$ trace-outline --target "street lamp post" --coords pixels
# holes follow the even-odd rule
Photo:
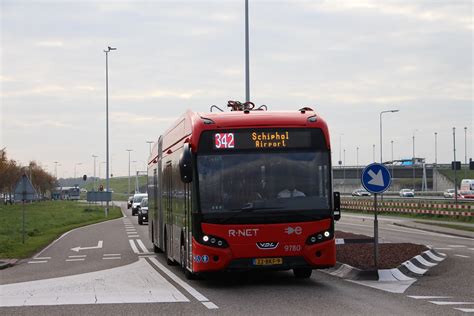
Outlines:
[[[149,144],[149,154],[151,154],[151,144],[155,143],[152,141],[147,141],[145,142]]]
[[[437,185],[437,172],[436,174],[437,166],[437,134],[439,133],[435,132],[434,134],[435,138],[435,161],[434,165],[435,173],[436,173],[433,178],[434,178],[434,191],[436,191],[438,190]]]
[[[346,164],[345,155],[346,151],[347,150],[343,149],[343,187],[344,185],[343,189],[343,193],[345,193],[346,186],[345,181],[346,180],[345,173],[345,168]]]
[[[359,174],[358,170],[359,168],[359,147],[356,147],[356,169],[358,176]]]
[[[55,177],[57,180],[57,167],[59,162],[57,161],[52,162],[55,164]]]
[[[93,191],[96,191],[96,158],[99,156],[93,155],[92,156],[94,159],[94,167],[93,174],[94,178],[93,185]]]
[[[468,167],[467,162],[467,127],[464,127],[465,143],[465,163],[464,174],[464,178],[467,178],[467,171]]]
[[[375,156],[375,144],[373,144],[373,162],[375,162],[376,161]]]
[[[83,164],[81,163],[75,163],[74,168],[74,178],[76,178],[76,166],[81,165]]]
[[[392,174],[392,180],[394,177],[394,163],[393,148],[394,140],[391,140],[391,158]]]
[[[413,146],[412,161],[413,179],[413,191],[415,191],[415,133],[417,130],[416,128],[413,132],[412,140]]]
[[[455,193],[454,191],[455,199],[455,204],[457,204],[458,200],[457,180],[456,167],[454,165],[454,185]],[[455,132],[456,128],[454,126],[453,129],[453,149],[454,159],[454,163],[456,166],[456,139]]]
[[[385,113],[392,113],[399,112],[399,110],[397,109],[393,110],[389,110],[383,111],[380,112],[380,163],[383,164],[383,152],[382,147],[383,143],[382,138],[382,130],[383,132],[382,123],[382,115]],[[374,160],[375,162],[375,159]]]
[[[106,191],[108,195],[110,191],[109,166],[109,132],[108,111],[108,53],[113,50],[117,49],[109,46],[108,46],[106,50],[104,50],[106,57]],[[109,202],[108,199],[106,203],[105,216],[108,216],[109,206]]]
[[[126,149],[126,151],[128,151],[128,179],[128,195],[130,195],[130,155],[133,150],[131,149]]]

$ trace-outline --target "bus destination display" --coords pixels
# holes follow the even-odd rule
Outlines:
[[[214,149],[222,150],[229,149],[256,149],[289,148],[306,148],[311,147],[312,139],[312,133],[309,131],[285,129],[283,130],[245,130],[221,133],[214,133]]]

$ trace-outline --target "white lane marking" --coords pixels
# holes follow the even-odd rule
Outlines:
[[[453,298],[450,296],[408,296],[408,297],[416,299],[444,299]]]
[[[35,257],[31,259],[35,260],[48,260],[52,258],[50,257]]]
[[[84,258],[88,255],[71,255],[69,256],[67,257],[69,258]]]
[[[474,302],[459,302],[441,301],[428,301],[431,303],[438,305],[469,305],[474,304]]]
[[[142,239],[137,239],[136,241],[139,247],[142,251],[142,252],[147,253],[149,252],[145,245],[144,244],[141,240]]]
[[[127,237],[132,238],[137,238],[141,236],[137,235],[130,235]]]
[[[470,250],[474,251],[474,248],[467,248]]]
[[[72,251],[79,252],[80,250],[84,250],[99,249],[103,247],[103,241],[101,240],[99,240],[97,246],[80,247],[80,246],[72,248],[71,249]]]
[[[28,264],[42,263],[46,263],[49,261],[45,260],[42,260],[44,261],[28,261]]]
[[[133,251],[134,251],[134,253],[138,254],[139,252],[139,251],[134,242],[134,240],[130,239],[129,238],[129,242]]]
[[[404,293],[409,286],[418,280],[414,279],[412,279],[412,280],[392,282],[367,281],[365,281],[347,280],[350,282],[374,288],[388,292],[393,293]]]
[[[209,300],[203,295],[192,287],[177,276],[164,266],[155,258],[149,258],[148,260],[152,263],[159,269],[163,272],[175,282],[179,285],[191,295],[200,302],[208,302]]]
[[[452,248],[448,248],[434,247],[435,250],[452,250]]]
[[[457,248],[464,248],[468,246],[463,245],[448,245],[448,247]]]
[[[101,259],[106,260],[114,260],[121,259],[121,257],[104,257]]]
[[[202,304],[208,308],[209,309],[218,309],[218,306],[211,302],[203,302]]]
[[[67,259],[64,261],[69,262],[79,261],[83,261],[86,259],[82,258],[80,259]]]
[[[470,258],[470,256],[468,256],[457,254],[455,254],[453,255],[458,257],[465,258]]]
[[[133,303],[190,302],[186,296],[159,273],[144,259],[139,259],[138,261],[121,267],[69,276],[11,284],[0,285],[0,307],[15,306],[67,305],[78,304],[110,304]]]
[[[139,234],[135,231],[131,231],[126,233],[129,235],[134,234]]]
[[[103,256],[121,256],[121,254],[103,254]]]
[[[467,313],[474,313],[474,308],[454,308],[454,309]]]

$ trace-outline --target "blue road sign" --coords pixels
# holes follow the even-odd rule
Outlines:
[[[362,173],[361,181],[364,188],[368,191],[372,193],[382,193],[390,187],[391,183],[391,176],[389,171],[384,165],[377,163],[372,163],[365,168]]]

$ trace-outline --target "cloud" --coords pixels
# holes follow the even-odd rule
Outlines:
[[[65,44],[61,41],[39,41],[41,42],[36,42],[37,47],[38,46],[45,47],[63,47],[64,45]]]
[[[13,120],[9,122],[12,126],[12,127],[25,128],[36,128],[40,127],[59,128],[73,128],[73,126],[62,121],[54,120],[48,120],[32,119],[28,120],[24,119],[26,120]]]
[[[468,1],[464,2],[459,1],[457,5],[446,7],[439,3],[433,3],[432,1],[424,2],[406,2],[398,1],[394,2],[370,0],[345,1],[341,1],[304,2],[304,6],[308,8],[323,12],[352,11],[358,10],[365,11],[371,11],[382,14],[407,17],[424,21],[437,22],[447,22],[456,24],[464,28],[473,29],[472,16],[471,17],[472,7],[472,2]]]
[[[135,99],[142,100],[144,99],[159,98],[171,98],[186,99],[190,99],[197,96],[203,92],[200,90],[179,91],[169,90],[161,90],[157,89],[155,90],[151,90],[143,92],[136,91],[128,93],[119,94],[112,98],[120,100]]]
[[[128,112],[115,112],[111,114],[111,120],[116,123],[139,124],[141,124],[145,122],[163,122],[167,123],[175,121],[178,117],[171,117],[151,116],[141,115],[136,113]]]

